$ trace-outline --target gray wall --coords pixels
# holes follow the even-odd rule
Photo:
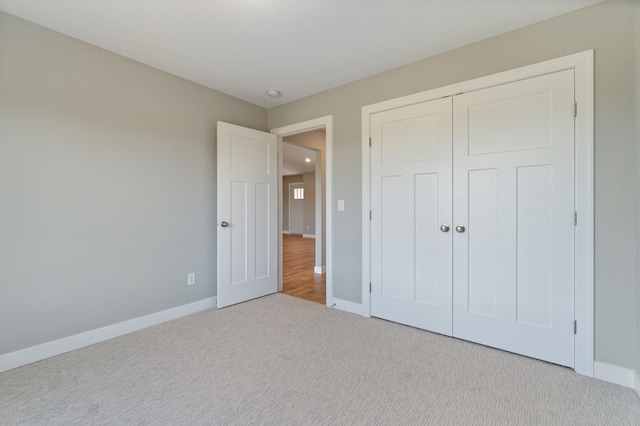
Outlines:
[[[282,200],[283,204],[282,215],[282,225],[283,231],[289,231],[289,183],[303,183],[303,177],[302,173],[297,175],[293,175],[283,176],[283,195]]]
[[[216,283],[216,144],[215,135],[217,119],[266,131],[266,110],[32,24],[0,12],[0,354],[214,296]],[[187,272],[197,273],[197,285],[186,286]]]
[[[346,200],[345,212],[334,211],[333,230],[334,297],[360,303],[361,297],[361,107],[374,103],[590,49],[595,49],[595,213],[596,243],[595,278],[596,360],[631,368],[636,366],[636,231],[635,154],[633,108],[633,73],[631,0],[610,0],[581,10],[458,49],[269,110],[268,123],[271,129],[331,114],[334,118],[333,180],[333,206],[339,198]]]
[[[636,129],[636,148],[637,160],[636,164],[638,176],[637,186],[636,190],[640,192],[640,1],[634,1],[634,65],[635,87],[635,113],[634,113]],[[638,226],[637,227],[637,244],[638,244],[636,265],[637,269],[637,285],[636,289],[637,305],[636,317],[637,323],[637,333],[636,372],[640,372],[640,268],[640,215],[637,215]],[[640,194],[637,198],[638,205],[637,212],[640,212]]]
[[[303,233],[308,234],[315,235],[315,210],[316,204],[315,199],[316,195],[315,190],[315,172],[308,172],[303,174],[304,189],[303,220]]]

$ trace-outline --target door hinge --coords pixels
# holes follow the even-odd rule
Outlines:
[[[373,138],[369,137],[369,147],[373,146],[372,145],[372,139]]]
[[[575,100],[573,106],[574,117],[577,117],[577,103]]]
[[[370,210],[370,220],[372,220],[372,210]]]
[[[577,211],[574,211],[574,226],[577,226],[578,222],[577,215]]]
[[[578,321],[574,320],[574,335],[577,335],[577,322]]]
[[[372,293],[372,284],[370,281],[369,286],[369,292]]]

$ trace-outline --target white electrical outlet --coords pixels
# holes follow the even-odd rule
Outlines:
[[[345,207],[344,200],[338,200],[338,211],[344,211],[345,209]]]
[[[195,285],[196,283],[196,274],[194,273],[188,273],[187,278],[187,284],[190,285]]]

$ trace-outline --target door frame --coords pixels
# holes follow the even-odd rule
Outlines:
[[[291,195],[291,189],[294,187],[299,187],[304,188],[304,182],[290,182],[288,186],[289,186],[288,190],[288,194],[289,202],[288,200],[289,216],[289,233],[291,233],[291,204],[293,199]],[[303,223],[304,221],[304,208],[303,210]],[[305,233],[303,232],[302,231],[301,235]],[[304,227],[304,222],[303,224],[303,229]],[[284,195],[283,198],[284,200]]]
[[[279,279],[278,290],[282,292],[283,258],[282,221],[282,200],[283,196],[282,167],[282,146],[284,137],[319,129],[325,129],[325,156],[326,160],[324,181],[325,201],[325,209],[323,213],[325,217],[325,238],[324,242],[326,269],[326,305],[330,307],[334,305],[333,289],[332,232],[333,234],[332,219],[332,158],[333,136],[333,115],[326,116],[272,129],[271,133],[278,136],[278,233],[278,257]],[[321,238],[322,230],[316,225],[316,238]]]
[[[487,88],[565,70],[574,70],[575,98],[578,108],[578,113],[575,119],[575,206],[578,216],[574,242],[575,250],[575,288],[574,299],[575,319],[578,324],[578,331],[575,337],[574,350],[576,372],[593,378],[594,372],[594,116],[594,74],[593,49],[555,59],[406,96],[362,107],[362,300],[363,316],[370,317],[370,138],[370,116],[375,113],[463,93]]]

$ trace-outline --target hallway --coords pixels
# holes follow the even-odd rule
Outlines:
[[[314,238],[305,238],[300,235],[283,234],[283,293],[292,296],[306,300],[322,304],[326,304],[326,274],[314,274],[315,244]]]

